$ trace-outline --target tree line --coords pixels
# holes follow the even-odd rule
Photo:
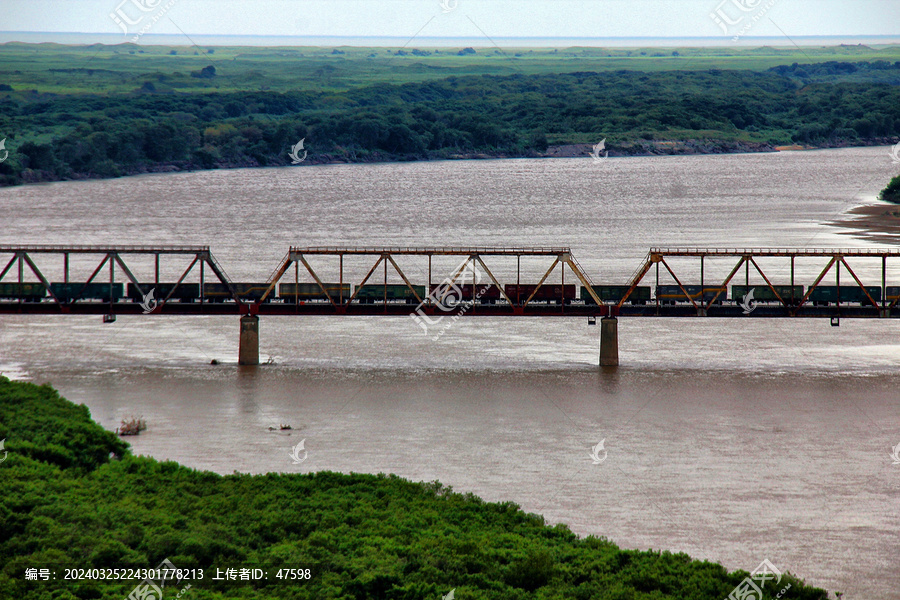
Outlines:
[[[776,145],[798,143],[822,147],[884,142],[900,135],[900,86],[883,83],[804,83],[797,78],[797,70],[808,69],[814,73],[843,68],[839,66],[806,65],[759,72],[735,70],[645,72],[621,71],[607,73],[581,72],[550,75],[470,76],[399,85],[384,83],[338,92],[252,92],[185,94],[138,91],[129,95],[7,95],[0,127],[7,132],[9,159],[0,164],[0,184],[94,177],[111,177],[172,167],[189,169],[290,164],[289,150],[304,138],[309,162],[414,160],[483,154],[495,156],[540,156],[550,144],[597,142],[604,137],[612,150],[645,141],[699,139]]]

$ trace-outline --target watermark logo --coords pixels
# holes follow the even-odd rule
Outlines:
[[[172,581],[177,585],[183,577],[184,571],[176,568],[174,564],[166,557],[155,569],[149,571],[158,576],[154,578],[148,578],[139,583],[126,598],[125,600],[161,600],[163,596],[163,589],[166,585],[166,581]],[[179,598],[192,586],[189,584],[176,596]]]
[[[2,439],[4,440],[0,440],[0,449],[3,453],[2,459],[1,457],[0,459],[0,463],[1,463],[6,460],[8,453],[9,452],[5,450],[4,444],[5,445],[6,438]],[[900,447],[900,445],[897,446]]]
[[[146,17],[151,18],[147,21],[130,41],[135,44],[151,27],[165,15],[177,0],[170,0],[165,6],[160,6],[162,0],[122,0],[113,12],[109,15],[113,22],[121,28],[124,35],[128,35],[130,29],[141,25]],[[155,12],[152,16],[147,13]]]
[[[454,600],[455,596],[455,588],[453,588],[449,593],[443,596],[442,595],[442,600]]]
[[[768,581],[772,580],[776,585],[779,584],[782,578],[782,574],[779,569],[767,559],[766,559],[746,578],[730,593],[726,600],[762,600],[763,596],[762,588]],[[790,583],[775,596],[776,600],[780,598],[792,587]]]
[[[443,13],[448,13],[456,9],[458,5],[458,0],[442,0],[440,4]]]
[[[900,141],[892,147],[890,154],[892,161],[896,164],[900,164]],[[0,142],[0,148],[2,148],[2,142]],[[2,162],[2,159],[0,159],[0,162]]]
[[[4,162],[8,157],[9,153],[8,150],[6,150],[5,146],[6,138],[3,138],[0,142],[0,149],[3,153],[2,158],[0,158],[0,163]]]
[[[143,296],[143,300],[140,304],[143,310],[143,314],[149,314],[154,311],[158,304],[157,300],[154,298],[155,288],[152,288],[147,294]]]
[[[893,460],[892,465],[900,465],[900,443],[899,443],[892,448],[892,452],[891,457]],[[2,449],[2,442],[0,442],[0,449]]]
[[[305,449],[305,438],[298,443],[298,444],[294,446],[290,455],[292,459],[294,464],[301,464],[307,459],[308,453]],[[303,455],[301,458],[299,454],[302,450]]]
[[[744,35],[775,5],[778,0],[768,0],[766,4],[762,5],[763,0],[722,0],[710,14],[710,18],[720,27],[725,35],[733,35],[732,41],[737,41]]]
[[[307,152],[304,148],[305,137],[296,144],[292,146],[291,151],[289,155],[292,160],[292,164],[299,164],[305,160],[307,156]],[[299,156],[299,151],[303,151],[302,157]]]
[[[482,279],[481,272],[473,263],[471,258],[467,258],[464,262],[457,266],[453,276],[446,278],[429,293],[410,315],[414,322],[422,328],[425,334],[429,336],[429,327],[438,325],[446,315],[441,315],[433,319],[425,310],[432,308],[446,313],[459,309],[457,313],[450,318],[450,323],[445,324],[439,332],[432,337],[432,341],[437,341],[452,325],[456,320],[464,315],[474,303],[479,301],[487,293],[491,286],[481,286],[473,296],[471,301],[465,302],[463,288],[467,285],[477,286]]]
[[[592,447],[592,451],[589,455],[592,460],[592,464],[597,465],[601,463],[607,459],[608,453],[604,447],[605,439],[604,437],[599,443]]]
[[[593,150],[589,153],[595,162],[599,162],[605,160],[608,156],[608,152],[605,145],[606,138],[600,141],[600,142],[593,146]]]
[[[748,315],[754,311],[757,305],[754,301],[755,288],[752,288],[743,298],[739,304],[743,310],[743,314]]]

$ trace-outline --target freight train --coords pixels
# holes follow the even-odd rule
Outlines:
[[[755,286],[734,285],[730,287],[689,285],[660,285],[635,287],[625,302],[632,305],[646,305],[655,301],[667,305],[696,304],[713,302],[717,304],[742,302],[752,289],[754,303],[799,305],[808,292],[808,288],[796,285]],[[323,283],[327,296],[317,283],[282,283],[266,297],[265,302],[303,303],[329,302],[345,302],[352,297],[360,304],[393,303],[415,304],[426,297],[426,286],[408,286],[404,284],[369,284],[355,287],[345,283]],[[42,283],[0,282],[0,301],[37,302],[52,300],[51,295],[63,303],[79,301],[118,302],[122,301],[143,302],[144,296],[136,285],[117,283],[51,283],[49,289]],[[503,292],[514,304],[521,304],[530,298],[529,303],[597,305],[587,288],[574,285],[544,284],[504,285]],[[156,302],[164,300],[188,303],[203,301],[220,303],[234,301],[227,286],[220,283],[197,283],[156,283],[142,286],[148,291],[153,288]],[[864,306],[882,303],[882,287],[837,286],[819,285],[809,293],[808,303],[814,306],[829,306],[837,303]],[[497,285],[467,284],[455,286],[431,285],[431,295],[434,300],[448,304],[475,302],[482,304],[506,303]],[[232,284],[239,298],[246,302],[259,302],[270,284],[240,282]],[[591,288],[603,303],[618,303],[628,291],[628,285],[596,285]],[[900,299],[900,286],[887,286],[884,301],[889,304]]]

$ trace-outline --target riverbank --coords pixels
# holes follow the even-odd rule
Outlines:
[[[153,568],[165,559],[182,569],[205,569],[206,578],[190,580],[192,598],[367,598],[376,597],[435,598],[451,591],[464,598],[507,598],[520,596],[593,598],[617,596],[666,599],[685,598],[721,600],[749,575],[742,571],[729,573],[719,565],[667,552],[622,550],[604,538],[578,538],[563,525],[547,526],[541,516],[524,513],[511,503],[487,503],[470,494],[459,494],[437,483],[413,483],[394,476],[346,475],[331,472],[221,476],[130,454],[128,446],[92,421],[86,408],[72,405],[49,387],[0,379],[0,435],[6,443],[0,483],[2,526],[0,586],[22,600],[65,594],[109,600],[126,596],[138,581],[64,580],[64,569]],[[764,585],[768,599],[790,583],[789,598],[824,600],[828,595],[785,573],[777,586],[773,580]],[[268,581],[210,581],[216,566],[263,568],[269,573]],[[25,567],[59,568],[56,580],[24,581]],[[280,568],[310,569],[309,578],[293,583],[275,578]]]

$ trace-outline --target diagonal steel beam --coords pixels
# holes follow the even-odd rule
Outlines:
[[[5,267],[1,273],[0,271],[0,280],[4,279],[3,278],[15,262],[18,256],[18,253],[15,253]]]
[[[524,309],[536,294],[545,281],[553,271],[556,265],[560,263],[560,258],[558,254],[554,261],[548,270],[541,279],[531,294],[526,300],[522,306]],[[563,291],[563,303],[564,301],[564,289]]]
[[[720,287],[727,289],[728,285],[735,275],[740,268],[748,258],[746,255],[741,257],[737,264],[728,276],[724,281]],[[709,309],[723,292],[725,290],[720,289],[716,294],[710,301],[706,306],[707,310]],[[702,297],[701,300],[702,303]]]
[[[207,264],[222,284],[226,285],[238,307],[242,309],[245,303],[240,298],[235,287],[228,277],[226,276],[211,252],[207,250],[207,251],[198,252],[195,256],[206,264]]]
[[[700,309],[694,300],[669,266],[663,257],[660,257],[660,261],[665,267],[670,274],[674,279],[684,294],[691,302],[695,309],[699,311]],[[702,303],[703,291],[702,286],[700,296]]]
[[[416,291],[403,272],[395,261],[391,255],[387,255],[387,259],[393,266],[402,279],[406,284],[415,297],[420,305],[423,301],[416,292]]]
[[[647,260],[644,263],[634,275],[632,278],[630,286],[625,295],[616,305],[617,310],[621,308],[624,303],[626,298],[630,296],[641,282],[643,278],[649,271],[654,263],[652,254],[648,254]]]
[[[794,313],[796,316],[796,310],[803,306],[807,302],[809,297],[837,260],[837,256],[832,256],[832,257],[826,266],[814,282],[809,288],[799,304],[795,308]]]
[[[304,256],[301,253],[299,256],[299,260],[305,267],[310,274],[314,279],[321,289],[331,304],[337,309],[337,305],[328,292],[318,276],[306,260]],[[299,289],[296,290],[297,294],[297,298],[299,298]]]
[[[480,255],[475,255],[474,258],[481,266],[485,271],[494,284],[497,286],[503,298],[509,303],[511,307],[515,305],[507,295],[503,287],[487,266],[482,259]]]
[[[778,300],[786,307],[789,305],[783,300],[767,277],[758,265],[753,257],[750,257],[750,261],[764,280]]]
[[[73,298],[73,301],[77,301],[82,295],[86,291],[87,287],[93,280],[103,267],[110,259],[110,254],[107,254],[98,266],[91,275],[87,281],[82,287],[79,292],[78,295]]]
[[[49,282],[35,264],[27,253],[23,253],[23,257],[28,266],[46,288],[47,292],[57,304],[61,304],[60,300],[55,295],[52,290]]]
[[[158,307],[159,308],[166,304],[190,272],[199,261],[199,256],[195,256],[192,261],[187,268],[182,274],[167,296],[161,301]]]
[[[112,255],[115,261],[122,269],[128,277],[137,287],[140,293],[144,295],[143,289],[137,279],[130,270],[127,266],[121,259],[118,253]]]
[[[357,286],[352,295],[347,301],[346,304],[350,304],[354,300],[364,284],[365,284],[377,268],[385,258],[385,255],[380,255],[378,259],[366,275],[362,282]]]
[[[580,269],[576,267],[572,260],[564,257],[563,262],[568,265],[577,278],[579,279],[584,287],[588,292],[590,296],[594,299],[598,306],[603,306],[602,302],[589,282]],[[622,298],[623,300],[627,298],[628,294]],[[566,257],[570,257],[572,255],[566,255]],[[563,289],[563,298],[565,293]]]
[[[294,262],[289,251],[282,263],[269,279],[270,285],[257,303],[258,304],[263,303],[275,287],[290,266]],[[297,298],[299,298],[299,289],[296,290],[297,293],[298,291]],[[323,291],[328,295],[323,288]]]
[[[848,271],[865,294],[875,308],[878,308],[878,304],[871,296],[866,288],[847,263],[844,257],[842,255],[839,259],[842,264],[846,267]]]

